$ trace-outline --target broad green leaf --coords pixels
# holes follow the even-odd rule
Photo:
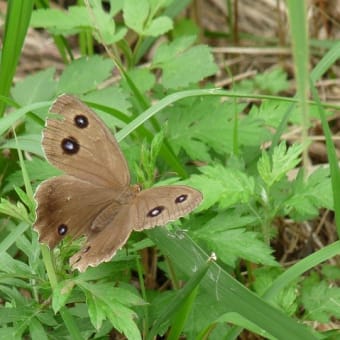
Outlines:
[[[166,33],[172,29],[173,28],[173,24],[172,20],[168,17],[164,16],[153,19],[151,22],[146,28],[143,33],[143,35],[148,36],[156,37]]]
[[[123,13],[124,21],[127,26],[139,34],[143,34],[144,26],[148,17],[149,13],[149,4],[147,0],[125,0],[124,2]]]
[[[65,68],[61,76],[58,84],[57,93],[60,94],[65,93],[80,94],[96,89],[99,84],[108,78],[111,74],[113,67],[113,62],[109,59],[104,59],[103,57],[96,55],[89,57],[83,57],[75,60]]]
[[[104,38],[104,41],[109,44],[121,39],[124,35],[126,31],[125,30],[116,35],[115,22],[110,14],[104,11],[101,6],[96,6],[96,8],[92,8],[92,14],[86,7],[74,6],[70,6],[67,11],[63,11],[55,9],[39,9],[34,11],[32,17],[31,26],[36,27],[48,28],[53,34],[63,34],[67,35],[81,32],[89,28],[93,30],[99,29],[101,33],[101,37]]]
[[[208,46],[203,45],[199,45],[190,48],[177,55],[175,58],[170,59],[166,62],[156,64],[155,67],[158,67],[162,69],[162,85],[166,88],[171,89],[182,88],[186,87],[190,84],[196,83],[207,77],[217,73],[217,67],[213,59],[213,57]]]
[[[42,139],[41,135],[33,134],[31,135],[28,134],[20,136],[17,137],[17,141],[14,139],[10,139],[8,140],[0,146],[1,149],[18,149],[18,144],[20,148],[20,150],[33,153],[42,157],[43,157],[43,153],[41,145],[41,139]]]
[[[185,36],[178,38],[173,41],[169,43],[164,43],[159,46],[156,51],[154,57],[152,61],[154,67],[159,67],[159,65],[164,64],[170,61],[183,53],[193,45],[196,39],[196,36]]]
[[[37,102],[46,100],[50,100],[55,94],[57,83],[53,78],[55,74],[55,68],[48,68],[32,75],[29,75],[22,80],[16,83],[14,87],[12,88],[11,93],[13,97],[18,103],[22,105],[26,105]]]

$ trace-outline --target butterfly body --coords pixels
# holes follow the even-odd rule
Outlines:
[[[169,186],[157,187],[141,191],[138,185],[130,185],[130,176],[126,161],[114,137],[95,113],[75,97],[68,95],[61,95],[51,108],[51,112],[57,114],[57,118],[49,118],[44,130],[42,143],[46,157],[51,164],[64,171],[66,174],[48,180],[39,185],[34,197],[38,203],[36,211],[37,217],[34,227],[39,233],[39,240],[53,249],[68,234],[73,240],[85,234],[87,240],[83,248],[70,259],[71,266],[83,272],[89,266],[95,266],[102,262],[109,261],[124,244],[133,230],[139,231],[161,225],[185,215],[194,209],[202,200],[201,192],[186,186]]]

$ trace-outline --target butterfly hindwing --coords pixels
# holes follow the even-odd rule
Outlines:
[[[170,221],[173,221],[185,215],[193,210],[202,201],[202,194],[197,190],[187,186],[175,186],[164,186],[156,187],[141,191],[134,200],[131,205],[131,211],[135,211],[136,218],[132,221],[134,221],[133,229],[137,231],[150,228],[157,226],[164,225]]]

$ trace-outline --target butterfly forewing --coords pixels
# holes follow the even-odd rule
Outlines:
[[[100,186],[109,186],[115,189],[130,185],[130,176],[126,162],[115,139],[106,127],[93,111],[80,101],[72,96],[68,95],[61,95],[52,106],[50,110],[51,113],[60,115],[60,119],[57,117],[47,119],[47,123],[43,133],[43,146],[47,159],[55,166],[68,174]]]

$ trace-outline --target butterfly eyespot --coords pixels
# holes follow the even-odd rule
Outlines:
[[[63,224],[62,224],[58,226],[58,233],[60,236],[64,236],[67,232],[68,228],[67,225]]]
[[[162,212],[165,208],[164,206],[158,206],[148,212],[147,215],[149,217],[155,217],[161,214]]]
[[[175,201],[176,205],[178,203],[182,203],[187,200],[188,196],[189,195],[183,194],[181,195],[177,197],[176,197]]]
[[[81,259],[81,257],[80,255],[77,259],[77,260],[74,261],[74,264],[78,263]]]
[[[76,115],[74,118],[75,125],[79,128],[84,129],[82,128],[86,128],[89,124],[88,118],[86,116],[82,115]]]
[[[78,153],[80,146],[77,140],[73,137],[67,137],[69,138],[64,138],[61,143],[61,146],[64,152],[70,155]]]

